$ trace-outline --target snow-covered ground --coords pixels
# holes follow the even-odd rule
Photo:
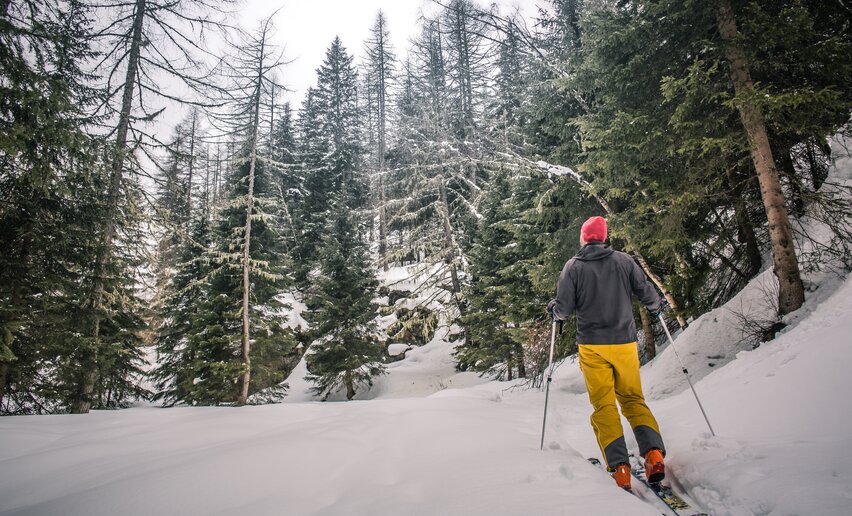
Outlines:
[[[560,365],[552,388],[545,451],[538,451],[544,394],[453,372],[448,355],[450,346],[438,338],[393,367],[368,400],[341,403],[307,402],[237,408],[141,408],[93,414],[4,418],[0,423],[0,514],[44,515],[298,514],[327,515],[480,515],[657,514],[653,508],[614,487],[608,476],[585,460],[599,454],[588,420],[590,409],[575,362]],[[843,515],[852,507],[852,414],[846,393],[848,370],[852,362],[852,280],[834,283],[835,292],[809,302],[809,316],[772,341],[714,368],[700,369],[706,353],[697,351],[715,335],[712,312],[676,340],[682,357],[704,377],[695,384],[718,435],[711,437],[692,396],[666,350],[644,370],[644,380],[669,447],[668,468],[708,512],[718,515]]]
[[[313,401],[303,380],[304,363],[290,377],[290,394],[283,404],[234,408],[140,408],[83,415],[33,416],[0,419],[0,515],[164,515],[655,515],[657,510],[616,487],[608,476],[585,459],[600,455],[588,419],[591,411],[577,364],[568,360],[558,367],[552,388],[544,452],[539,450],[544,393],[455,371],[444,327],[429,344],[407,351],[405,360],[391,364],[372,390],[347,403]],[[643,369],[643,383],[668,445],[668,469],[704,510],[713,515],[852,515],[852,408],[847,393],[852,354],[852,279],[838,280],[825,273],[808,276],[808,301],[776,339],[755,349],[743,342],[737,312],[760,317],[768,274],[764,273],[725,306],[704,315],[676,338],[677,351],[688,367],[717,435],[711,437],[670,345]],[[409,289],[404,271],[392,270],[386,277]],[[852,180],[852,161],[842,179]],[[296,311],[302,306],[288,298]]]

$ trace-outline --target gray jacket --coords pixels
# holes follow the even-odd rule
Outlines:
[[[647,281],[645,274],[630,256],[600,243],[592,243],[583,247],[577,255],[565,264],[557,284],[557,297],[553,312],[557,319],[564,320],[575,312],[577,320],[577,344],[623,344],[637,341],[637,337],[632,304],[632,295],[635,294],[644,306],[651,311],[659,310],[662,302],[654,287]]]

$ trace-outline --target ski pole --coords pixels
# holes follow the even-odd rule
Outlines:
[[[676,346],[665,321],[662,314],[659,314],[659,318],[662,324],[664,330],[672,346],[672,348],[682,368],[682,370],[693,393],[700,409],[710,430],[711,434],[715,437],[715,433],[712,427],[698,395],[691,381],[686,367],[677,352]]]
[[[549,363],[545,389],[546,393],[544,408],[544,415],[543,419],[541,440],[540,449],[543,450],[543,446],[545,433],[546,421],[550,384],[552,380],[554,351],[557,331],[557,322],[554,317],[552,327],[552,335],[549,356]]]

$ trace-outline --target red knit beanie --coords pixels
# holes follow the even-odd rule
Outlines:
[[[607,237],[607,224],[605,219],[599,216],[595,216],[588,219],[583,225],[581,231],[581,238],[586,242],[604,242]]]

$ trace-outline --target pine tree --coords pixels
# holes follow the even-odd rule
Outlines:
[[[300,199],[295,209],[298,229],[293,253],[296,260],[296,282],[303,290],[310,284],[309,273],[315,269],[319,259],[317,250],[324,237],[329,214],[334,207],[332,201],[344,189],[351,193],[344,198],[350,209],[359,209],[365,206],[368,194],[368,183],[361,169],[362,154],[360,124],[357,102],[357,74],[352,64],[353,60],[338,37],[326,51],[326,57],[317,71],[317,87],[308,89],[297,124],[301,181]]]
[[[374,159],[372,160],[376,169],[375,177],[376,201],[378,212],[379,258],[383,268],[387,271],[387,250],[386,179],[385,163],[387,148],[389,111],[388,106],[390,87],[393,77],[396,59],[389,41],[389,32],[383,11],[379,11],[376,21],[371,31],[371,36],[366,43],[367,63],[366,79],[368,98],[367,108],[369,121],[375,114],[376,124],[376,132],[375,146],[369,150]]]
[[[353,58],[343,46],[340,38],[336,37],[327,51],[325,60],[317,71],[317,84],[315,98],[321,133],[326,140],[327,154],[323,157],[326,173],[330,175],[333,190],[338,192],[345,188],[348,193],[344,198],[351,208],[359,208],[365,205],[367,193],[367,184],[363,175],[356,172],[360,167],[360,162],[363,151],[361,145],[359,115],[357,107],[357,73],[353,65]]]
[[[2,84],[0,158],[2,200],[0,210],[0,240],[3,244],[0,300],[0,413],[56,412],[75,405],[80,396],[81,365],[87,364],[86,354],[98,345],[80,330],[92,318],[91,296],[99,245],[90,235],[101,227],[109,208],[104,201],[105,169],[100,141],[85,134],[91,120],[86,112],[103,99],[80,68],[91,58],[91,21],[84,4],[74,1],[37,0],[24,3],[4,3],[0,12],[0,75]],[[101,374],[92,379],[90,402],[99,407],[116,407],[143,393],[136,385],[141,361],[137,331],[142,327],[142,320],[119,307],[135,287],[126,280],[115,286],[119,298],[107,308],[107,343],[97,362]]]
[[[165,73],[196,91],[202,90],[204,72],[198,72],[200,65],[194,54],[200,49],[186,34],[202,35],[204,30],[218,25],[209,14],[218,9],[218,3],[205,0],[181,0],[167,3],[156,0],[136,0],[131,3],[97,5],[100,20],[107,20],[103,27],[92,36],[108,49],[98,62],[96,71],[101,73],[107,98],[100,105],[99,119],[104,119],[114,143],[110,157],[110,178],[106,192],[108,208],[103,220],[100,247],[95,263],[87,331],[92,341],[90,346],[81,347],[79,389],[71,408],[74,413],[87,413],[91,407],[100,375],[99,361],[112,353],[110,341],[118,336],[102,334],[102,330],[110,329],[113,313],[123,313],[128,321],[139,318],[139,303],[125,279],[133,276],[134,257],[125,255],[130,245],[143,240],[127,232],[139,223],[136,209],[138,180],[134,170],[138,165],[129,144],[135,135],[147,144],[151,140],[144,136],[143,123],[152,121],[162,110],[150,111],[146,102],[150,95],[177,101],[183,100],[164,93],[152,79],[154,70]],[[167,59],[168,51],[147,42],[158,40],[168,42],[177,55]],[[113,78],[124,76],[123,82],[114,85]],[[123,300],[116,306],[108,306],[111,300]]]
[[[772,190],[788,199],[793,210],[801,209],[801,188],[806,184],[792,171],[790,148],[799,144],[805,148],[835,131],[843,122],[833,116],[844,107],[835,95],[844,88],[833,74],[821,72],[825,57],[816,53],[799,62],[819,72],[806,79],[794,72],[796,57],[790,53],[776,54],[793,38],[823,42],[807,48],[836,48],[839,40],[828,34],[817,35],[806,23],[786,26],[783,38],[768,26],[763,10],[748,2],[731,6],[748,31],[735,37],[719,33],[719,4],[677,3],[660,1],[626,5],[618,9],[590,13],[578,73],[568,84],[594,100],[594,110],[577,119],[583,134],[586,152],[583,169],[596,191],[606,197],[613,212],[613,233],[626,239],[631,250],[650,255],[680,298],[686,299],[696,314],[727,300],[762,267],[761,252],[783,241],[792,246],[793,239],[765,233],[768,222],[764,200],[769,190],[760,187],[752,153],[756,148],[744,127],[740,108],[763,110],[772,115],[764,118],[764,129],[778,119],[777,127],[808,127],[795,137],[795,129],[768,131],[764,149],[777,152],[771,167],[788,171]],[[747,79],[735,89],[728,69],[735,53],[756,70],[774,70],[774,63],[782,63],[793,73],[754,76],[761,88],[749,90]],[[774,257],[785,257],[785,264],[775,263],[777,274],[796,276],[792,247],[784,251],[775,248]],[[802,20],[810,17],[792,3],[771,8],[787,13],[771,19]],[[790,124],[790,116],[796,117],[802,102],[810,103],[809,118]],[[799,280],[789,279],[784,289],[798,290]],[[783,200],[773,203],[774,209],[788,211]],[[790,303],[779,303],[780,314],[790,310]],[[824,80],[817,96],[813,85]],[[818,129],[805,120],[820,120]],[[785,225],[771,224],[775,231]]]
[[[274,147],[262,140],[272,136],[262,132],[272,114],[271,73],[281,62],[269,40],[273,28],[267,19],[255,34],[239,44],[227,61],[230,69],[226,76],[231,82],[221,89],[228,93],[227,104],[229,111],[215,114],[215,127],[234,139],[233,167],[227,180],[227,200],[215,216],[209,246],[204,245],[206,216],[197,221],[197,242],[188,241],[181,268],[171,288],[170,316],[161,333],[160,346],[164,367],[158,373],[162,397],[168,402],[180,401],[209,404],[229,403],[246,404],[253,393],[281,384],[293,362],[285,359],[296,343],[282,326],[284,305],[276,298],[285,289],[287,280],[282,225],[276,214],[281,185],[269,153]],[[190,294],[199,301],[192,306],[188,305],[184,297]]]
[[[347,400],[352,400],[361,385],[372,386],[372,378],[385,372],[381,362],[383,350],[376,337],[375,319],[376,311],[371,301],[376,295],[377,282],[373,274],[359,222],[353,212],[347,209],[349,191],[346,191],[337,198],[326,235],[319,250],[320,258],[319,273],[306,295],[312,329],[318,338],[308,351],[306,357],[309,374],[307,378],[315,384],[313,390],[324,399],[344,388]]]
[[[448,80],[443,38],[438,21],[427,21],[413,51],[412,59],[406,70],[403,101],[400,105],[399,129],[400,137],[389,153],[391,172],[387,175],[389,188],[387,216],[389,233],[398,235],[398,244],[389,257],[390,262],[408,256],[417,257],[422,263],[442,264],[440,274],[431,275],[430,285],[445,289],[455,302],[455,311],[460,314],[463,310],[461,271],[464,263],[464,238],[477,217],[475,203],[482,189],[477,184],[477,172],[480,168],[470,150],[474,145],[454,140],[450,108],[445,102]]]
[[[486,69],[490,66],[488,50],[485,38],[489,36],[486,30],[486,24],[481,20],[477,8],[471,0],[452,0],[445,8],[441,21],[442,27],[447,33],[447,69],[448,87],[445,93],[448,97],[451,134],[459,140],[473,140],[476,135],[482,94],[486,79]]]
[[[465,290],[465,296],[469,304],[469,309],[461,319],[465,329],[465,343],[457,348],[456,356],[461,364],[470,364],[472,369],[493,374],[499,379],[512,380],[516,365],[519,377],[525,376],[525,364],[523,348],[512,336],[512,328],[508,320],[508,310],[512,304],[521,302],[515,288],[520,283],[519,278],[505,275],[506,271],[512,266],[516,258],[512,220],[514,215],[507,203],[511,198],[511,186],[506,176],[499,176],[491,186],[482,206],[482,218],[468,256],[471,262],[469,269],[471,277],[470,284]]]
[[[321,130],[320,117],[316,100],[316,90],[312,87],[307,90],[296,125],[297,139],[297,181],[294,193],[294,242],[290,252],[294,258],[294,275],[296,283],[303,290],[307,287],[309,274],[317,261],[317,247],[322,237],[324,215],[330,209],[329,194],[333,189],[331,174],[328,173],[323,159],[328,153],[328,143]]]

